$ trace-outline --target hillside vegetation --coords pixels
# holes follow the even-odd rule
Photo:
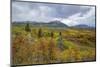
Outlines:
[[[95,54],[96,46],[96,41],[95,30],[90,29],[86,29],[70,28],[55,28],[43,27],[39,27],[29,26],[28,24],[26,25],[21,25],[23,26],[17,25],[12,25],[12,55],[12,61],[14,65],[18,65],[35,64],[40,64],[57,63],[70,62],[87,61],[92,61],[96,60],[96,52]]]

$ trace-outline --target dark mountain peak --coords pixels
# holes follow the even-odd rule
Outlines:
[[[55,26],[64,27],[68,27],[68,26],[60,21],[56,20],[52,21],[51,20],[48,24]]]
[[[76,27],[90,27],[88,25],[82,24],[78,24],[80,25],[76,25]]]
[[[55,21],[51,21],[48,23],[53,24],[62,24],[62,22],[57,20],[53,20]]]
[[[57,20],[50,21],[52,24],[52,22],[61,23],[61,22]]]
[[[78,28],[94,28],[94,27],[84,24],[81,24],[77,25],[73,26],[73,27]]]

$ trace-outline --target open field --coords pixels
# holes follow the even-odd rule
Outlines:
[[[41,27],[37,27],[31,26],[30,29],[31,27],[31,31],[27,32],[26,30],[25,32],[25,27],[24,25],[20,26],[16,25],[12,25],[12,54],[13,64],[18,65],[35,64],[44,64],[51,63],[70,62],[87,61],[95,61],[96,59],[96,52],[95,54],[96,46],[96,36],[95,36],[96,34],[94,29],[85,29],[69,28],[62,28],[64,29],[56,28]]]

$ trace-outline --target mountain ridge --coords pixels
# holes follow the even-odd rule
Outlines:
[[[57,27],[66,28],[70,27],[77,28],[94,28],[96,27],[89,26],[85,24],[80,24],[72,26],[69,26],[65,24],[60,21],[54,20],[55,21],[45,22],[40,22],[32,21],[28,22],[30,21],[26,22],[28,21],[24,22],[25,21],[21,22],[13,22],[13,24],[19,24],[17,25],[21,24],[25,24],[28,23],[33,26],[38,27]]]

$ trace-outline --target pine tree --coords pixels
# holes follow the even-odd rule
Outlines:
[[[38,36],[39,38],[42,37],[42,31],[41,27],[38,31]]]
[[[53,38],[54,37],[54,33],[52,31],[51,33],[51,37]]]
[[[25,27],[25,31],[27,32],[31,32],[31,30],[28,22]]]
[[[63,33],[59,32],[59,36],[62,36],[62,34]]]
[[[60,31],[59,33],[58,44],[58,48],[59,46],[60,50],[63,50],[64,49],[62,37],[62,33]]]

